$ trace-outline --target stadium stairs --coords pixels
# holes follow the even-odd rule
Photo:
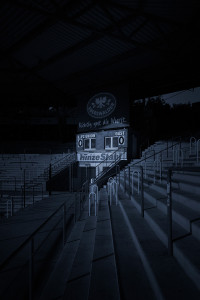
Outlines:
[[[144,151],[141,158],[133,161],[110,181],[100,191],[100,198],[97,216],[84,217],[77,223],[51,276],[44,289],[40,299],[139,299],[198,299],[200,295],[200,211],[199,194],[200,172],[194,147],[188,143],[179,143],[173,146],[160,141]],[[173,167],[172,185],[172,253],[169,253],[168,236],[167,201],[167,175],[169,167]],[[143,217],[141,213],[141,178],[139,172],[139,194],[138,190],[138,172],[133,172],[143,166],[144,176],[143,184],[144,200],[144,206]],[[109,184],[115,180],[118,184],[118,198],[116,198],[116,185]]]
[[[199,194],[200,172],[198,165],[196,147],[194,153],[194,145],[183,143],[172,146],[161,141],[156,143],[144,151],[141,158],[133,161],[111,179],[104,187],[100,189],[96,216],[95,212],[95,201],[91,200],[91,216],[88,215],[89,204],[87,200],[80,214],[70,231],[67,237],[63,248],[59,255],[54,259],[48,275],[41,279],[41,284],[33,290],[31,296],[26,284],[26,296],[29,292],[29,299],[52,300],[59,299],[94,300],[107,299],[112,300],[123,299],[200,299],[200,213]],[[172,197],[172,251],[169,253],[168,224],[168,212],[167,207],[169,191],[168,168],[172,168],[171,193]],[[24,295],[23,282],[16,274],[17,268],[13,262],[12,269],[15,274],[16,283],[14,287],[18,290],[19,295]],[[36,268],[34,279],[38,281],[41,277]],[[141,203],[142,195],[144,195],[144,209],[141,210]],[[6,274],[10,274],[5,272],[0,274],[6,283]],[[48,268],[48,260],[46,260],[43,269]],[[22,283],[19,291],[18,281]],[[7,289],[5,295],[12,290]],[[50,241],[50,248],[54,248]]]
[[[48,192],[46,190],[46,183],[49,178],[49,167],[51,163],[52,169],[52,178],[56,174],[62,171],[67,166],[71,163],[75,161],[75,152],[71,153],[43,154],[7,154],[1,155],[0,162],[0,218],[9,217],[7,216],[11,214],[15,214],[18,210],[42,199],[48,196]]]

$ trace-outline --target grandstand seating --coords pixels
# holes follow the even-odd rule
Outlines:
[[[62,252],[51,269],[50,273],[43,281],[42,288],[33,292],[35,299],[74,299],[79,300],[110,299],[198,299],[200,295],[200,206],[199,197],[200,171],[197,152],[197,144],[185,143],[170,144],[163,141],[159,141],[144,151],[141,158],[132,160],[126,167],[112,177],[105,186],[100,189],[97,216],[95,216],[94,201],[91,201],[91,216],[88,216],[88,200],[80,216],[76,221],[68,236]],[[170,190],[172,203],[172,251],[170,251],[169,200]],[[73,212],[79,207],[79,203],[74,202]],[[171,184],[169,175],[172,171]]]
[[[49,169],[50,163],[52,170],[52,177],[57,173],[64,169],[66,166],[76,159],[75,157],[75,153],[41,154],[7,154],[1,155],[0,164],[0,190],[1,194],[0,205],[0,211],[1,217],[8,214],[7,210],[7,206],[11,206],[10,202],[12,201],[12,214],[16,212],[21,208],[28,205],[40,200],[48,195],[46,191],[46,183],[49,178]],[[26,203],[24,203],[24,188],[25,186],[26,198]]]

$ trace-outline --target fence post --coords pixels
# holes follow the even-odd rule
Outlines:
[[[34,203],[34,185],[33,187],[33,205]]]
[[[124,167],[124,192],[126,192],[126,171]]]
[[[76,197],[74,197],[74,223],[76,223]]]
[[[49,169],[49,197],[52,193],[52,185],[51,187],[52,183],[51,181],[52,175],[52,166],[50,162]]]
[[[15,193],[16,191],[16,177],[14,177],[15,183]]]
[[[66,229],[66,206],[64,203],[63,208],[63,248],[65,244]]]
[[[119,187],[120,185],[120,169],[119,171]]]
[[[14,208],[14,200],[12,196],[11,198],[11,216],[13,216]]]
[[[25,178],[26,174],[26,170],[24,168],[24,183],[23,196],[23,206],[25,209],[26,201],[26,189],[25,191],[26,187],[26,176]]]
[[[69,164],[69,191],[71,192],[72,183],[70,182],[72,181],[71,176],[72,178],[71,169],[71,164]]]
[[[167,141],[167,159],[168,157],[168,139]]]
[[[43,184],[41,184],[42,186],[42,201],[43,199]]]
[[[73,177],[74,170],[73,161],[71,164],[71,177],[72,175],[71,184],[71,192],[73,192],[74,188],[74,179],[73,181],[74,175]]]
[[[129,198],[131,195],[131,188],[130,175],[131,177],[130,172],[130,167],[129,165],[128,170],[129,174],[128,172],[129,182]]]
[[[161,156],[160,161],[160,182],[162,182],[162,153],[161,151],[160,158]]]
[[[172,241],[172,197],[171,186],[171,182],[172,170],[170,169],[168,170],[167,179],[167,209],[168,227],[168,254],[171,256],[173,254]]]
[[[33,298],[33,288],[34,272],[34,266],[33,262],[34,256],[34,240],[32,237],[30,241],[29,259],[29,300],[32,300]]]
[[[143,181],[143,168],[144,167],[140,166],[141,178],[141,216],[144,217],[144,196]]]

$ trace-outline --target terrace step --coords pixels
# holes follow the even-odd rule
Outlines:
[[[200,243],[199,239],[200,231],[199,232],[200,227],[198,221],[191,224],[189,220],[191,217],[195,217],[195,212],[191,210],[188,213],[188,207],[184,212],[187,216],[186,218],[183,214],[183,209],[178,215],[174,210],[172,214],[173,218],[172,226],[173,230],[172,232],[173,246],[174,255],[182,268],[184,269],[186,273],[192,280],[198,289],[200,290],[199,280],[200,278],[200,258],[198,254],[200,250]],[[144,218],[149,224],[152,229],[163,244],[168,247],[167,225],[166,210],[166,205],[161,204],[160,200],[156,199],[156,192],[155,195],[151,195],[152,198],[150,202],[145,197],[145,203]],[[132,197],[130,203],[134,204],[138,211],[141,211],[140,200],[141,199],[138,196]],[[122,190],[120,195],[124,195],[124,191]],[[179,204],[179,208],[184,209]],[[198,212],[196,216],[199,216]]]
[[[116,265],[115,257],[115,253],[113,244],[113,240],[108,200],[107,192],[104,187],[100,192],[100,201],[98,213],[97,223],[96,234],[92,266],[91,278],[89,294],[88,300],[92,300],[94,299],[97,300],[105,299],[110,300],[119,300],[120,298]]]
[[[82,299],[80,300],[88,299],[88,295],[89,291],[90,281],[92,262],[93,253],[94,249],[94,245],[96,230],[96,226],[97,216],[90,216],[87,220],[82,234],[80,243],[74,259],[70,274],[66,283],[65,291],[64,292],[63,299],[77,299],[75,300]]]
[[[111,206],[113,233],[115,238],[116,250],[118,261],[118,266],[120,277],[121,288],[124,299],[184,299],[195,298],[199,296],[199,291],[195,285],[182,270],[182,269],[174,257],[167,254],[167,249],[152,230],[146,219],[141,217],[138,213],[132,202],[123,192],[120,196],[119,206]]]

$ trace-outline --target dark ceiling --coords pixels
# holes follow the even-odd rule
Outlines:
[[[0,94],[2,103],[6,105],[23,103],[27,105],[64,103],[71,105],[76,102],[76,97],[91,90],[107,88],[112,84],[128,83],[132,100],[200,86],[200,45],[199,41],[200,33],[200,1],[188,0],[131,0],[99,0],[1,0],[0,5],[0,85]]]

